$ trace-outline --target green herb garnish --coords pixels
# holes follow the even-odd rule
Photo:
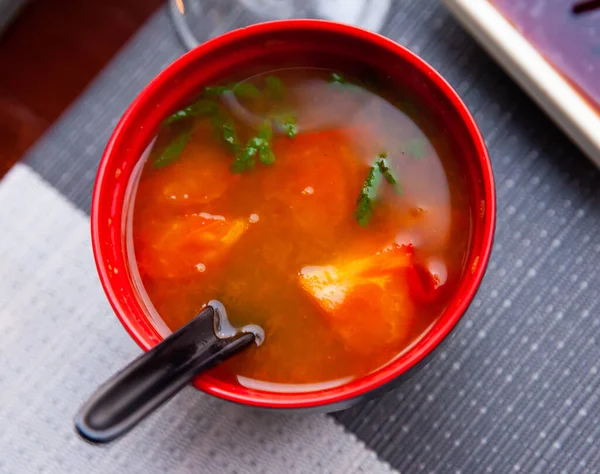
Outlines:
[[[268,141],[270,141],[272,137],[272,125],[271,121],[267,120],[260,126],[259,131],[259,136],[264,139]]]
[[[235,128],[235,124],[229,118],[222,123],[221,127],[222,133],[222,137],[232,151],[237,152],[239,148],[240,144],[238,136]]]
[[[191,134],[191,130],[187,130],[179,135],[172,141],[167,145],[158,157],[154,160],[153,167],[157,169],[167,166],[169,164],[179,157],[184,149],[188,141]]]
[[[275,161],[275,156],[272,150],[269,145],[270,144],[264,144],[259,147],[259,158],[260,162],[266,165],[272,165]]]
[[[387,153],[381,153],[379,156],[380,159],[376,163],[378,167],[379,171],[386,179],[388,183],[393,185],[397,183],[397,179],[394,177],[392,172],[387,163]]]
[[[230,85],[230,89],[237,98],[246,99],[255,99],[260,97],[261,93],[257,87],[250,83],[246,82],[239,83]]]
[[[274,117],[274,121],[276,125],[279,130],[290,138],[294,138],[298,132],[298,128],[296,122],[296,118],[291,114],[285,114]]]
[[[359,224],[363,227],[367,226],[372,217],[374,201],[377,193],[377,189],[380,181],[380,174],[376,165],[370,168],[361,190],[361,192],[357,201],[357,209],[355,213],[355,216]]]
[[[264,93],[274,99],[282,98],[286,92],[281,80],[274,76],[266,76],[265,81],[265,89],[262,93],[254,84],[248,82],[232,83],[205,87],[203,97],[190,105],[174,113],[164,121],[164,125],[169,126],[185,119],[200,117],[212,117],[213,127],[220,140],[224,142],[233,155],[232,171],[238,173],[254,168],[257,158],[262,164],[270,165],[275,162],[275,156],[271,148],[272,126],[276,126],[278,131],[293,139],[298,132],[295,118],[291,113],[269,118],[261,127],[257,135],[249,139],[245,146],[241,144],[234,121],[225,111],[220,109],[218,99],[224,94],[232,94],[241,99],[257,99]],[[154,163],[155,168],[166,166],[180,155],[189,137],[190,131],[179,136],[168,145]]]
[[[225,86],[222,85],[218,86],[209,86],[205,87],[204,92],[207,97],[216,98],[228,92],[230,92],[240,99],[253,99],[258,98],[261,94],[257,87],[250,83],[246,82],[242,82],[240,83],[231,83]]]
[[[346,84],[347,82],[344,77],[341,73],[333,72],[330,76],[329,82],[333,83]]]
[[[218,108],[214,102],[205,99],[201,99],[188,106],[183,109],[176,112],[164,120],[164,125],[170,125],[181,120],[194,117],[207,116],[213,115],[217,112]]]
[[[383,87],[381,78],[372,72],[364,71],[361,76],[364,78],[362,80],[355,78],[347,79],[342,73],[336,72],[331,72],[328,82],[334,85],[338,85],[337,90],[350,91],[357,89],[361,89],[373,92],[379,96],[382,92]]]
[[[375,201],[380,181],[382,177],[391,185],[393,185],[397,191],[401,191],[397,180],[387,162],[387,153],[380,153],[377,160],[374,165],[370,168],[357,201],[357,209],[355,212],[355,216],[358,222],[362,227],[366,227],[372,218]]]
[[[285,89],[280,79],[274,76],[266,76],[265,81],[266,91],[270,98],[277,100],[281,100],[285,94]]]
[[[275,156],[270,146],[270,142],[272,135],[272,127],[270,121],[267,121],[260,127],[258,136],[253,137],[249,139],[242,153],[237,155],[232,163],[231,170],[236,173],[240,173],[253,168],[256,162],[257,155],[260,162],[267,165],[272,165],[275,161]]]
[[[230,87],[226,86],[218,85],[220,86],[208,86],[204,88],[204,95],[208,97],[215,98],[217,98],[224,93],[230,90]]]
[[[231,171],[235,173],[241,173],[254,167],[255,163],[255,156],[258,151],[258,147],[251,138],[242,153],[239,153],[235,158],[231,166]]]
[[[272,135],[272,126],[270,121],[266,121],[261,127],[259,133],[259,137],[260,143],[258,144],[259,158],[262,164],[270,165],[275,162],[275,156],[270,146],[270,142]]]
[[[410,155],[418,159],[422,158],[425,154],[425,140],[420,138],[414,138],[407,141],[404,147],[404,151]]]
[[[212,122],[213,127],[216,133],[229,149],[236,156],[241,148],[241,144],[236,130],[235,123],[229,118],[220,113],[218,113],[213,117]]]

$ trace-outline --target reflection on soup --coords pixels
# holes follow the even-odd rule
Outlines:
[[[214,376],[235,383],[271,390],[308,390],[365,375],[392,360],[422,336],[443,312],[463,272],[471,229],[471,210],[463,179],[446,136],[422,111],[379,86],[376,91],[334,71],[299,67],[254,76],[242,82],[206,87],[197,101],[165,120],[141,175],[134,204],[133,233],[135,257],[144,287],[163,321],[174,330],[189,322],[211,298],[223,302],[234,325],[261,324],[267,333],[263,346],[249,349],[214,370]]]

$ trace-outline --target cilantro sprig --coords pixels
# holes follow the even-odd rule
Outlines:
[[[266,121],[260,128],[258,135],[249,139],[243,151],[239,153],[235,156],[234,161],[231,166],[232,173],[240,173],[253,168],[255,166],[257,154],[260,162],[266,165],[272,165],[275,161],[275,157],[270,146],[270,142],[272,134],[272,127],[270,122]]]
[[[156,169],[162,168],[168,165],[179,157],[183,151],[191,135],[191,129],[188,128],[181,133],[162,150],[153,162],[153,167]]]
[[[387,162],[387,153],[380,153],[376,162],[370,167],[357,201],[357,208],[355,212],[355,217],[358,223],[362,227],[366,227],[372,219],[376,199],[380,184],[383,177],[388,184],[393,185],[397,192],[401,192],[397,179],[394,175]]]
[[[282,100],[286,93],[285,88],[282,82],[278,77],[274,76],[267,76],[265,79],[265,91],[269,98],[276,100]]]
[[[216,113],[218,109],[217,104],[212,101],[204,99],[200,99],[188,106],[176,112],[165,119],[164,125],[170,125],[185,119],[196,117],[210,116]]]
[[[379,183],[381,180],[381,175],[377,166],[372,166],[369,170],[357,202],[357,209],[355,213],[355,216],[358,222],[362,227],[366,227],[372,218],[374,203],[376,196]]]
[[[276,115],[273,120],[277,129],[290,138],[294,138],[298,132],[298,128],[296,123],[296,119],[294,115],[290,113]]]
[[[220,139],[233,155],[232,171],[238,173],[252,169],[256,162],[256,158],[265,165],[272,165],[275,161],[275,156],[271,148],[271,140],[273,129],[293,139],[298,132],[295,115],[289,113],[270,116],[261,126],[256,136],[250,137],[245,146],[241,142],[234,120],[224,112],[219,103],[220,98],[227,93],[239,99],[254,100],[264,96],[274,100],[280,100],[284,98],[286,91],[281,79],[275,76],[266,76],[264,80],[264,91],[250,82],[231,83],[224,85],[215,85],[205,87],[201,98],[184,108],[172,114],[164,120],[163,126],[169,126],[185,120],[199,118],[211,118],[213,127]],[[188,141],[191,133],[191,128],[185,128],[162,152],[154,161],[154,168],[161,168],[173,162],[180,156]]]

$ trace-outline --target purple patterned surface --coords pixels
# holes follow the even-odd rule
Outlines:
[[[600,7],[577,14],[573,12],[574,5],[582,2],[574,0],[490,0],[544,56],[573,83],[577,85],[600,110]]]

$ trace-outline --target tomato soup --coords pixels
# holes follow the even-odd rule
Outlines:
[[[471,234],[472,212],[465,180],[444,130],[418,105],[375,80],[319,68],[294,68],[271,71],[209,86],[198,92],[198,99],[165,120],[141,172],[133,206],[132,242],[142,286],[163,322],[173,331],[190,321],[210,299],[222,302],[233,325],[260,324],[266,333],[264,344],[247,350],[213,370],[213,376],[249,387],[271,391],[311,391],[340,384],[367,374],[391,361],[422,337],[444,311],[464,271]]]

